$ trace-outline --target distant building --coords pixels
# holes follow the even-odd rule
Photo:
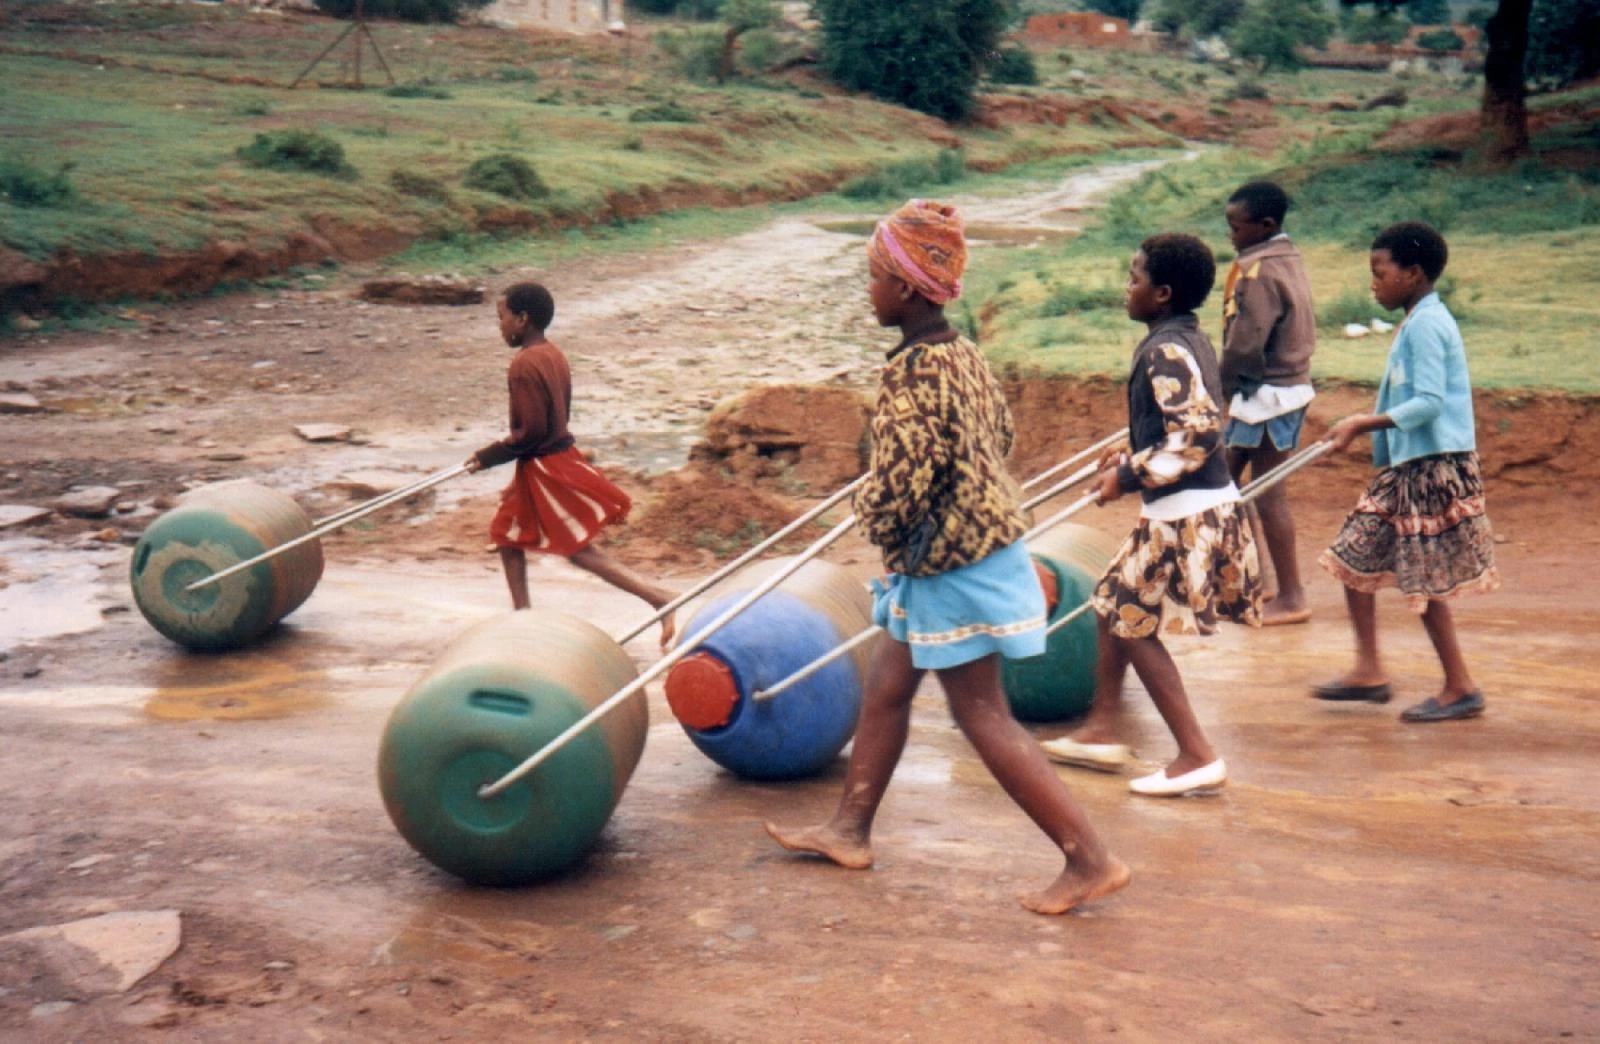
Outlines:
[[[482,17],[490,23],[517,28],[538,28],[577,33],[601,33],[620,30],[624,23],[623,0],[494,0],[483,10]]]
[[[1060,12],[1034,15],[1027,19],[1023,29],[1023,37],[1027,40],[1060,45],[1073,45],[1097,47],[1126,48],[1135,46],[1129,23],[1125,19],[1089,12]]]

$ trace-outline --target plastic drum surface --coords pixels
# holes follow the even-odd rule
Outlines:
[[[134,599],[144,617],[162,634],[185,647],[204,650],[233,649],[250,643],[306,601],[322,576],[323,558],[319,541],[313,540],[223,580],[194,591],[184,590],[189,584],[312,531],[311,520],[289,495],[243,480],[204,486],[185,496],[179,506],[156,519],[141,536],[133,551],[130,578]]]
[[[861,583],[836,566],[814,560],[715,633],[672,669],[666,679],[667,700],[693,743],[712,760],[740,776],[752,779],[787,779],[813,775],[828,765],[851,738],[860,708],[870,643],[769,700],[755,702],[751,694],[779,681],[870,626],[871,598]],[[775,558],[729,580],[729,592],[702,607],[680,633],[691,636],[789,560]]]
[[[1038,722],[1063,720],[1086,714],[1092,702],[1097,651],[1097,627],[1093,612],[1087,612],[1051,635],[1044,655],[1020,660],[1003,660],[1003,681],[1013,714],[1020,720]],[[1059,599],[1047,618],[1052,623],[1086,603],[1121,542],[1089,527],[1068,522],[1059,524],[1028,544],[1036,565],[1054,578]]]
[[[499,779],[638,676],[631,660],[611,638],[589,623],[554,613],[513,612],[486,620],[463,633],[394,708],[381,740],[378,763],[379,786],[389,816],[408,843],[433,864],[473,884],[504,886],[530,883],[563,871],[581,859],[601,832],[638,763],[649,727],[646,697],[642,691],[625,700],[520,781],[490,799],[479,797],[479,788]]]

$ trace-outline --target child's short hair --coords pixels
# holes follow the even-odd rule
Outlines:
[[[1420,222],[1401,222],[1385,228],[1372,242],[1371,251],[1387,250],[1395,264],[1403,268],[1419,266],[1430,282],[1436,281],[1445,268],[1448,258],[1448,247],[1443,237],[1430,225]]]
[[[1252,221],[1260,222],[1270,218],[1281,227],[1289,207],[1289,198],[1282,188],[1275,183],[1265,180],[1249,182],[1237,189],[1228,199],[1228,204],[1239,203],[1244,205]]]
[[[1171,305],[1175,313],[1193,311],[1204,302],[1215,282],[1215,265],[1212,253],[1205,243],[1193,235],[1174,233],[1151,235],[1139,247],[1145,258],[1145,267],[1153,286],[1167,286],[1171,288]]]
[[[525,282],[511,285],[503,294],[508,310],[513,314],[526,316],[531,327],[538,330],[544,330],[548,328],[553,318],[554,308],[553,298],[549,291],[541,284],[530,282]]]

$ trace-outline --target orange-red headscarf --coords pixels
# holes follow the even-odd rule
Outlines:
[[[913,199],[878,224],[868,244],[869,258],[901,279],[935,304],[944,304],[960,295],[967,254],[961,215],[953,206],[928,200]]]

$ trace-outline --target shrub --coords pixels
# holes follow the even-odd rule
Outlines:
[[[342,145],[328,136],[314,131],[293,129],[259,133],[250,145],[241,147],[235,152],[239,159],[250,166],[267,169],[316,173],[339,178],[352,179],[358,176],[357,170],[346,161]]]
[[[404,169],[395,169],[390,176],[390,184],[396,191],[412,197],[439,202],[447,202],[450,198],[448,187],[439,179]]]
[[[650,106],[642,107],[629,114],[629,122],[638,123],[658,122],[675,123],[697,123],[700,119],[695,112],[673,100],[669,100]]]
[[[739,63],[743,69],[754,74],[759,74],[767,71],[780,63],[786,55],[787,49],[782,40],[769,30],[759,29],[750,31],[742,36],[739,49]]]
[[[1464,46],[1465,42],[1459,34],[1449,29],[1441,29],[1420,34],[1416,41],[1417,46],[1425,50],[1436,52],[1447,52],[1460,50]]]
[[[0,158],[0,191],[11,204],[21,207],[60,208],[67,206],[76,199],[76,191],[66,176],[73,165],[65,162],[53,173],[47,173],[16,157]]]
[[[1242,77],[1223,96],[1228,100],[1265,100],[1269,98],[1269,93],[1260,80],[1254,77]]]
[[[879,0],[813,0],[812,11],[821,23],[820,63],[826,75],[838,84],[948,120],[965,117],[972,111],[978,74],[983,58],[993,53],[1012,9],[1004,0],[923,0],[917,4]]]
[[[1387,311],[1380,306],[1368,290],[1348,290],[1318,308],[1316,318],[1320,326],[1341,328],[1348,324],[1367,325],[1373,317],[1396,321],[1402,313]]]
[[[914,160],[895,163],[846,182],[838,189],[838,193],[847,198],[861,200],[905,197],[921,186],[949,184],[959,179],[965,171],[964,156],[956,149],[943,149],[931,160]]]
[[[385,18],[422,23],[454,23],[463,9],[477,9],[486,6],[489,0],[362,0],[363,16],[367,18]],[[355,0],[315,0],[316,7],[324,13],[337,18],[352,18],[355,12]]]
[[[1122,290],[1111,287],[1085,287],[1073,285],[1055,285],[1039,308],[1039,317],[1058,317],[1097,309],[1120,308],[1124,302]]]
[[[503,82],[517,82],[536,83],[540,79],[537,71],[531,68],[507,65],[498,67],[494,73],[495,78]]]
[[[704,26],[678,30],[664,30],[651,37],[654,44],[673,58],[677,72],[685,78],[695,82],[716,82],[721,75],[725,35],[718,28]]]
[[[505,153],[498,153],[480,158],[471,164],[463,176],[463,184],[469,188],[492,193],[506,198],[518,200],[532,200],[548,195],[549,190],[535,170],[523,158]]]
[[[1040,80],[1034,56],[1025,48],[1020,46],[1008,46],[1000,49],[993,53],[987,66],[986,73],[990,80],[997,83],[1028,85],[1036,85]]]
[[[402,98],[419,98],[441,100],[447,100],[451,98],[451,94],[442,88],[422,83],[396,84],[385,89],[384,94],[391,97]]]

